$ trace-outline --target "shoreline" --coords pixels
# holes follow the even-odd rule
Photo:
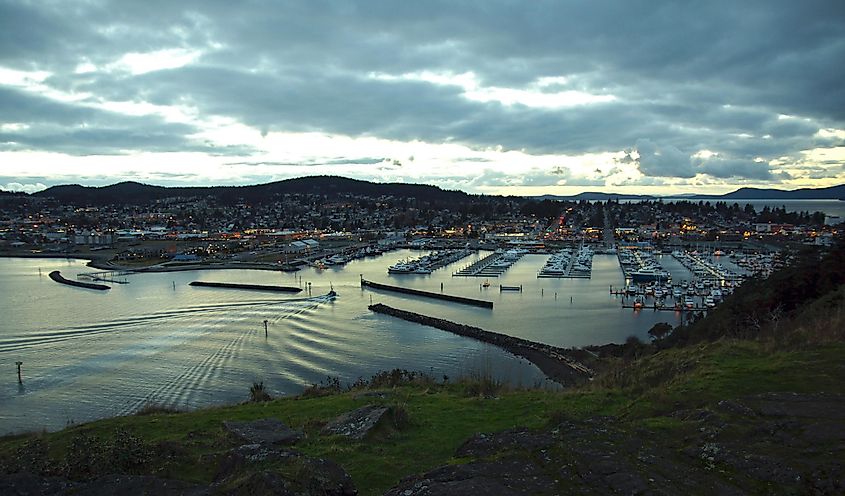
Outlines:
[[[188,264],[169,266],[163,266],[159,264],[138,267],[119,265],[92,254],[73,254],[33,253],[22,253],[18,254],[2,253],[0,258],[56,259],[87,260],[86,266],[96,269],[105,270],[119,270],[143,273],[147,272],[152,273],[175,272],[198,270],[227,270],[234,269],[290,272],[279,266],[260,262],[233,262],[207,263]]]

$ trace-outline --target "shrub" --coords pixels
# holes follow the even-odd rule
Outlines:
[[[272,397],[266,391],[263,382],[263,381],[254,383],[250,388],[250,402],[260,402],[271,401]]]

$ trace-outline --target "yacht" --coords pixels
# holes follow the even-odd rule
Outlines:
[[[663,271],[656,267],[647,267],[631,272],[630,275],[634,282],[639,282],[662,281],[668,279],[670,276],[669,272]]]
[[[398,262],[397,264],[393,265],[388,268],[388,273],[393,274],[409,274],[414,272],[417,267],[413,264],[405,262]]]

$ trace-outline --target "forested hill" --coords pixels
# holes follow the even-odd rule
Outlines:
[[[827,199],[836,199],[845,200],[845,185],[840,185],[824,188],[805,188],[793,190],[787,190],[756,188],[741,188],[733,192],[718,196],[718,198],[743,200],[760,199],[792,200]]]
[[[102,187],[91,187],[76,185],[54,186],[32,195],[38,197],[53,198],[64,203],[97,205],[114,204],[141,204],[160,199],[176,197],[215,197],[219,202],[230,203],[240,201],[252,203],[261,203],[274,200],[281,195],[290,194],[313,194],[324,195],[330,198],[340,195],[357,195],[373,197],[388,196],[410,198],[433,202],[468,202],[472,196],[460,191],[452,191],[429,185],[396,183],[376,183],[334,176],[310,176],[257,185],[243,186],[183,187],[165,187],[142,184],[135,182],[124,182]]]

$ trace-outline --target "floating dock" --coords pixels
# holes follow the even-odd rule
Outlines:
[[[487,275],[479,274],[485,269],[492,264],[500,259],[502,255],[501,253],[493,253],[454,273],[453,276],[474,277],[498,277],[499,273]]]
[[[523,256],[527,252],[523,250],[509,250],[504,252],[497,251],[474,263],[454,273],[453,276],[474,277],[497,277],[506,271]]]
[[[206,287],[229,289],[265,291],[279,292],[296,293],[301,292],[303,288],[295,287],[268,285],[247,284],[194,281],[188,284],[191,286]]]
[[[361,280],[361,286],[407,294],[431,298],[462,304],[493,309],[493,302],[458,296],[431,292],[378,283],[362,279]]]
[[[595,375],[594,371],[581,361],[589,359],[588,353],[580,350],[570,350],[556,347],[482,329],[394,308],[381,304],[375,304],[368,307],[371,311],[388,315],[408,321],[437,328],[457,335],[474,339],[497,346],[515,355],[526,359],[534,364],[551,379],[561,384],[567,385],[582,384]]]
[[[106,285],[82,282],[77,281],[69,280],[65,278],[61,275],[60,271],[53,271],[49,273],[49,277],[54,281],[66,285],[88,289],[99,290],[108,290],[112,288]]]

